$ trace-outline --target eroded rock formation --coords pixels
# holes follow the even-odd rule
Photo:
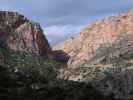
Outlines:
[[[51,49],[46,38],[45,37],[41,28],[39,24],[37,23],[35,23],[29,20],[25,17],[17,13],[13,12],[4,11],[0,11],[0,42],[2,45],[6,45],[9,49],[16,51],[23,51],[28,53],[32,53],[40,55],[46,55]]]
[[[132,10],[121,14],[118,16],[114,16],[103,19],[104,20],[94,22],[86,27],[85,29],[80,32],[80,36],[70,40],[66,40],[65,42],[61,43],[53,48],[57,50],[62,50],[67,53],[68,53],[71,58],[69,63],[71,64],[69,65],[75,65],[79,63],[84,60],[88,60],[93,53],[103,44],[109,43],[110,44],[114,43],[114,42],[117,38],[119,34],[123,33],[132,34],[133,32],[133,16],[133,12]],[[78,40],[78,42],[75,43],[75,40]]]

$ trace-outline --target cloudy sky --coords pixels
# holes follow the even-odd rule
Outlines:
[[[85,25],[94,20],[103,18],[103,17],[111,15],[115,15],[121,12],[126,11],[129,9],[133,9],[133,0],[0,0],[0,9],[3,10],[17,11],[23,14],[30,19],[40,23],[48,39],[51,44],[54,44],[59,41],[69,37],[79,32]]]

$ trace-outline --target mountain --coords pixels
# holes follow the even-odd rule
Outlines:
[[[109,17],[104,19],[100,21],[97,21],[87,26],[84,30],[80,32],[79,36],[69,39],[52,48],[50,46],[46,37],[38,23],[31,21],[22,15],[16,12],[0,11],[0,100],[51,100],[99,100],[97,99],[106,100],[129,100],[133,99],[133,48],[133,29],[132,31],[133,23],[133,11],[129,11],[121,14],[119,16]]]
[[[33,53],[41,55],[43,55],[47,54],[50,50],[51,49],[45,36],[44,35],[42,30],[39,24],[34,22],[29,21],[27,18],[22,15],[18,14],[19,13],[14,13],[10,12],[0,11],[0,20],[1,18],[0,25],[0,42],[2,45],[6,45],[9,49],[16,51],[23,51],[29,53]]]
[[[67,53],[70,57],[67,68],[63,68],[59,70],[60,74],[58,74],[58,77],[62,79],[69,80],[77,82],[91,83],[93,87],[94,87],[98,90],[104,95],[113,97],[113,99],[120,100],[129,100],[133,99],[133,68],[133,20],[132,22],[133,16],[133,11],[130,11],[123,13],[118,16],[109,17],[104,19],[100,21],[97,21],[87,26],[84,30],[80,32],[80,36],[73,38],[67,40],[60,44],[53,47],[53,49],[58,50],[62,50]]]
[[[123,13],[119,14],[118,16],[114,16],[108,17],[102,20],[94,22],[90,24],[78,34],[81,34],[77,37],[70,39],[67,40],[62,43],[57,44],[55,47],[52,48],[55,50],[62,50],[68,54],[71,58],[69,61],[69,65],[75,65],[81,62],[82,61],[90,59],[90,56],[103,44],[110,43],[112,44],[117,39],[118,35],[122,33],[133,34],[133,20],[132,22],[133,16],[133,12],[131,9],[130,11]]]
[[[66,62],[68,61],[69,57],[68,55],[61,50],[57,50],[53,51],[50,46],[42,30],[40,25],[39,24],[32,21],[31,21],[22,15],[16,12],[0,11],[0,100],[91,100],[89,99],[94,100],[100,99],[105,100],[111,100],[111,98],[103,95],[97,90],[89,83],[88,84],[74,81],[67,80],[58,77],[60,74],[60,70],[63,68],[67,68]]]

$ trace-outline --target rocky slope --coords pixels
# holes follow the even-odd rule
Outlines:
[[[76,38],[68,40],[62,43],[61,43],[53,48],[53,49],[58,50],[62,50],[67,53],[68,53],[71,58],[69,62],[69,65],[74,65],[80,63],[81,61],[88,60],[93,53],[103,44],[110,43],[114,43],[114,42],[117,38],[118,35],[122,33],[132,34],[133,32],[133,16],[133,12],[132,10],[121,14],[118,16],[114,16],[103,19],[104,20],[94,22],[86,27],[85,29],[80,32],[80,36]],[[79,42],[75,42],[75,40],[77,41]]]
[[[103,94],[106,95],[110,95],[115,99],[125,100],[129,100],[133,99],[133,73],[132,75],[133,67],[133,29],[132,31],[133,23],[132,21],[133,17],[133,11],[128,11],[130,12],[123,13],[116,17],[110,17],[105,19],[101,21],[95,22],[95,23],[88,26],[85,30],[81,32],[79,37],[75,39],[71,39],[64,42],[59,45],[58,45],[53,49],[59,49],[63,50],[69,54],[70,55],[70,59],[68,62],[68,66],[69,67],[60,69],[60,74],[58,74],[58,78],[75,81],[75,82],[79,82],[90,83]],[[78,39],[78,42],[73,42]],[[71,48],[74,47],[74,49]]]
[[[105,95],[111,95],[116,99],[129,100],[133,98],[133,94],[132,93],[133,89],[132,85],[133,85],[133,77],[132,73],[133,69],[133,34],[128,35],[130,34],[122,33],[124,34],[120,34],[113,44],[109,44],[109,43],[101,45],[88,60],[82,61],[77,65],[66,68],[61,69],[58,77],[62,79],[77,81],[79,82],[92,83],[94,87],[95,87],[99,90]]]

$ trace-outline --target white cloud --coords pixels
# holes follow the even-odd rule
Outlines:
[[[63,40],[68,37],[70,37],[75,34],[80,32],[80,31],[83,27],[84,25],[77,26],[73,25],[62,25],[62,26],[60,25],[56,26],[58,25],[54,25],[49,27],[44,28],[44,32],[49,41],[51,45],[55,44],[62,40]]]

